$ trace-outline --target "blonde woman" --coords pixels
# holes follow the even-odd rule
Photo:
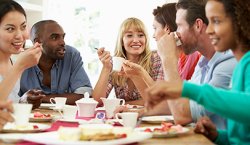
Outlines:
[[[93,94],[93,98],[101,103],[100,97],[108,97],[113,87],[117,98],[121,98],[125,100],[127,104],[140,105],[144,105],[144,90],[149,86],[155,81],[164,79],[163,71],[161,61],[156,51],[151,51],[149,45],[149,37],[146,30],[145,26],[142,21],[136,18],[127,18],[121,25],[118,35],[115,50],[114,56],[124,57],[126,60],[123,64],[123,68],[121,72],[112,72],[112,58],[109,52],[102,48],[98,49],[98,54],[99,58],[103,65],[103,67],[98,81],[94,89]]]

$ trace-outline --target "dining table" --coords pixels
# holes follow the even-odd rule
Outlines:
[[[194,127],[190,126],[186,126],[184,127],[189,129],[189,131],[187,133],[179,135],[174,137],[152,138],[144,140],[143,141],[130,144],[128,145],[153,145],[151,144],[158,145],[211,145],[215,144],[201,134],[198,134],[194,133]],[[51,120],[53,121],[47,122],[42,122],[40,123],[45,124],[50,126],[52,127],[46,131],[54,131],[58,129],[60,125],[64,126],[63,125],[75,127],[78,125],[68,122],[59,121],[55,119]],[[56,110],[50,109],[46,109],[42,108],[40,109],[36,109],[31,112],[40,112],[44,114],[49,114],[53,116],[55,118],[60,118],[60,113]],[[22,141],[14,143],[4,141],[0,140],[0,144],[3,145],[44,145],[36,143],[27,141]],[[152,124],[147,122],[139,121],[139,126],[142,127],[153,126],[157,124]]]

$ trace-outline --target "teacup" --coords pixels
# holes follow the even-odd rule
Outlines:
[[[120,99],[112,98],[114,99],[101,98],[101,99],[103,102],[106,113],[106,117],[109,118],[113,118],[114,116],[114,112],[117,106],[122,105],[126,104],[125,103],[125,100],[124,99]]]
[[[119,115],[122,119],[124,128],[125,127],[128,127],[135,128],[137,123],[138,113],[139,112],[125,112],[121,113],[117,113],[115,116],[117,120],[119,117]]]
[[[65,105],[65,107],[64,105],[62,109],[63,111],[63,119],[70,120],[74,120],[76,116],[77,110],[77,106],[69,105]]]
[[[50,100],[51,104],[55,104],[55,109],[62,109],[63,107],[66,103],[67,98],[63,97],[56,97],[54,98],[50,98]]]
[[[125,59],[121,57],[114,57],[112,58],[113,62],[113,71],[115,71],[120,72],[122,68],[122,65]]]
[[[23,126],[28,125],[29,121],[29,119],[33,104],[32,106],[32,104],[28,104],[14,103],[13,105],[14,113],[13,113],[15,121],[15,124],[19,126]]]

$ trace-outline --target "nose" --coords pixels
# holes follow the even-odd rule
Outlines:
[[[133,39],[133,42],[139,42],[139,39],[141,39],[137,36],[136,35]]]
[[[208,34],[212,34],[214,32],[213,27],[211,23],[209,23],[206,29],[206,33]]]
[[[25,40],[28,39],[28,32],[26,31],[21,30],[17,30],[15,34],[15,39],[21,40],[21,39]]]
[[[61,38],[59,42],[60,45],[62,46],[66,45],[65,44],[64,38]]]

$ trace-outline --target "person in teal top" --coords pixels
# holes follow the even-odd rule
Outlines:
[[[231,49],[238,62],[233,74],[232,81],[232,90],[225,90],[213,87],[207,84],[203,85],[198,85],[185,81],[180,81],[170,82],[162,81],[157,83],[146,90],[147,97],[146,106],[148,110],[157,106],[162,101],[166,99],[175,99],[181,96],[191,99],[202,105],[207,109],[220,115],[227,118],[227,130],[216,130],[215,125],[206,117],[200,119],[195,128],[195,132],[204,134],[206,136],[217,144],[250,144],[250,115],[249,113],[250,107],[250,35],[249,23],[250,17],[250,0],[208,0],[206,7],[206,15],[209,21],[209,24],[206,31],[210,36],[210,38],[215,50],[221,52]]]

